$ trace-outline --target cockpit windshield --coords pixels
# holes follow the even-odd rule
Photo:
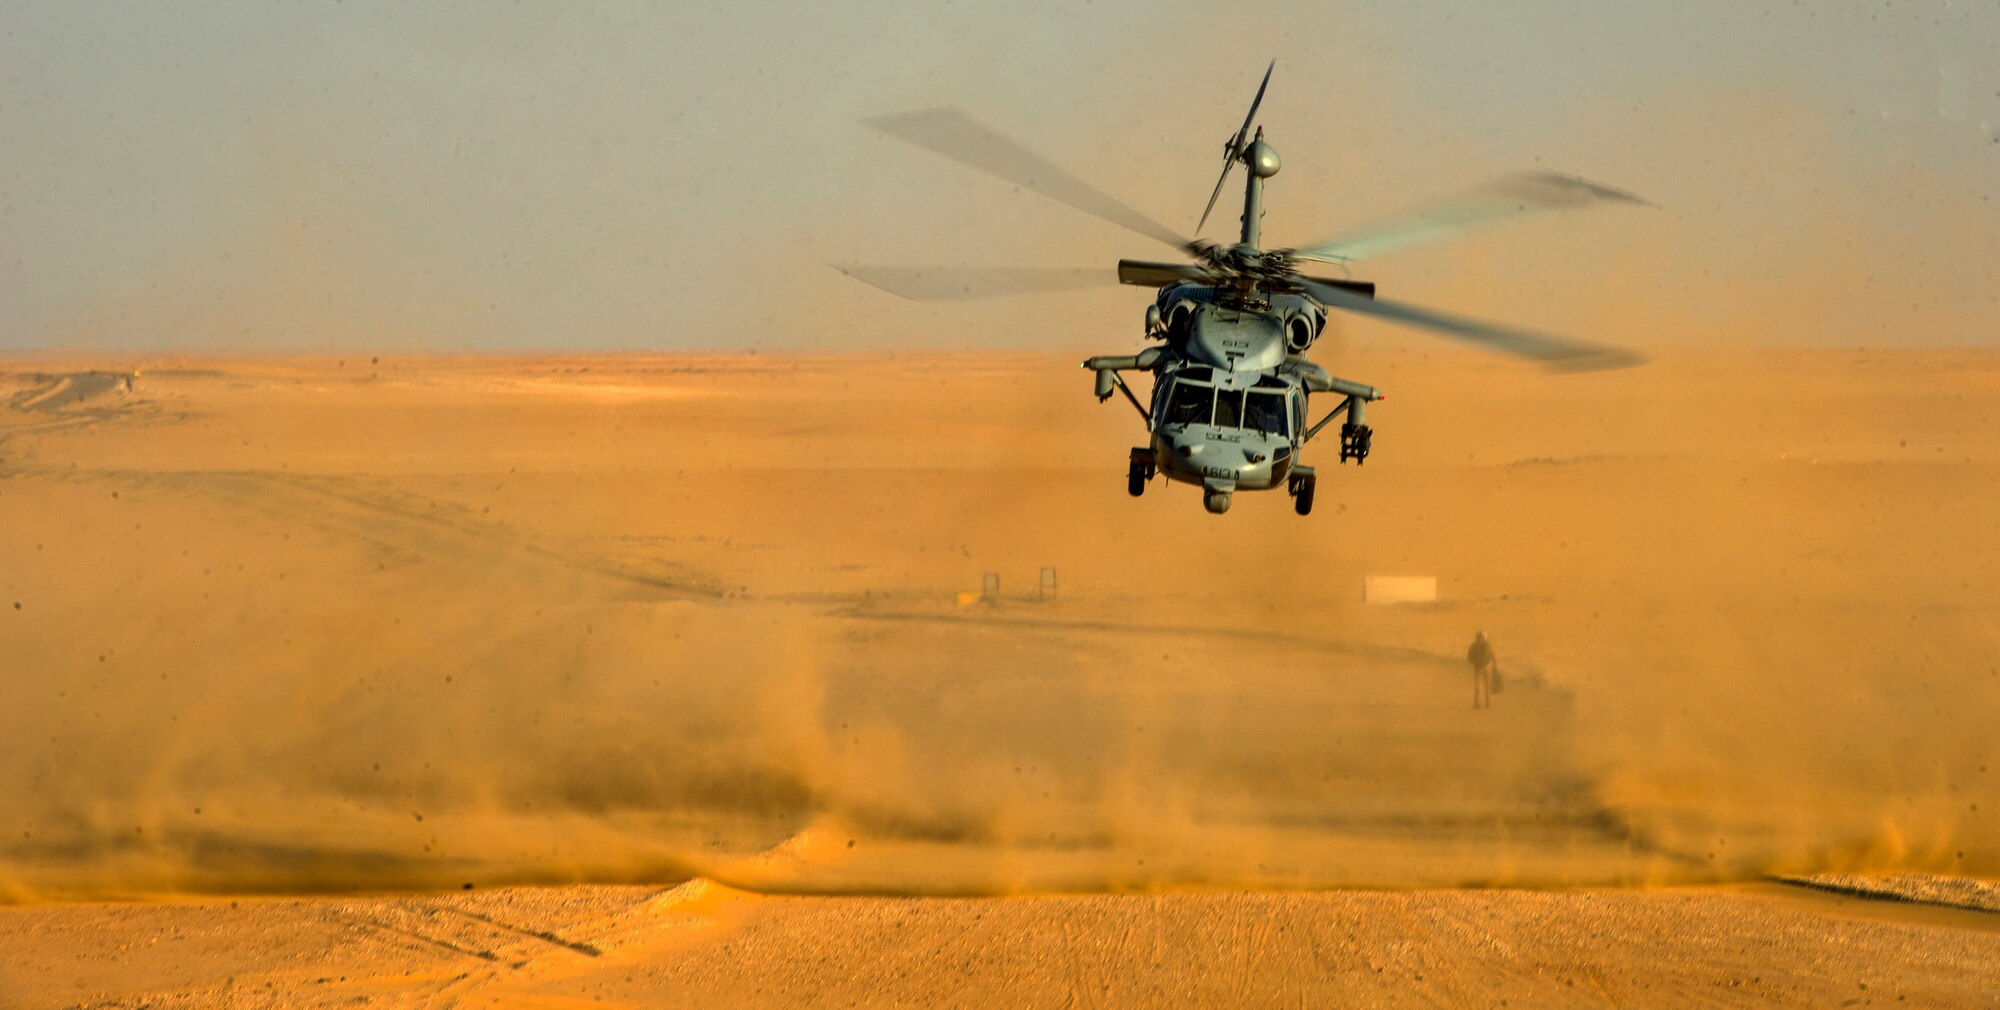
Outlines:
[[[1240,390],[1217,390],[1214,419],[1213,424],[1222,427],[1237,427],[1241,425],[1243,394]]]
[[[1165,425],[1211,424],[1220,427],[1245,428],[1269,435],[1290,437],[1292,427],[1292,417],[1284,393],[1275,391],[1219,389],[1182,380],[1175,382],[1169,393],[1161,423]]]
[[[1177,381],[1171,390],[1165,411],[1163,423],[1169,425],[1208,424],[1212,415],[1213,387]]]
[[[1282,393],[1254,391],[1246,393],[1243,426],[1263,433],[1289,437],[1289,416]]]

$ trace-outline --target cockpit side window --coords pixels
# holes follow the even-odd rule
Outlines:
[[[1177,381],[1170,392],[1162,423],[1168,425],[1205,424],[1210,423],[1214,391],[1212,387]]]
[[[1250,391],[1245,398],[1244,427],[1267,434],[1289,437],[1290,433],[1285,401],[1282,394],[1270,392]]]
[[[1241,423],[1242,414],[1243,394],[1241,390],[1217,390],[1213,424],[1223,427],[1238,427]]]

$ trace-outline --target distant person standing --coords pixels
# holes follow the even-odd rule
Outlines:
[[[1467,652],[1467,661],[1472,668],[1474,689],[1473,704],[1474,709],[1490,708],[1496,670],[1496,654],[1482,631],[1478,631]]]

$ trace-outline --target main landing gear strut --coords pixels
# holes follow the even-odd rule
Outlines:
[[[1155,473],[1155,463],[1150,449],[1135,447],[1131,451],[1128,473],[1128,494],[1133,497],[1139,497],[1144,493],[1147,483]]]
[[[1293,496],[1295,512],[1302,516],[1309,515],[1312,511],[1316,486],[1316,476],[1312,467],[1298,466],[1293,469],[1287,480],[1287,491]]]

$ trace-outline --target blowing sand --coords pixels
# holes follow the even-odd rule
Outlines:
[[[1322,466],[1317,513],[1300,519],[1282,494],[1244,495],[1220,518],[1181,485],[1125,497],[1123,456],[1141,434],[1127,405],[1094,403],[1073,355],[11,362],[0,382],[0,899],[0,1006],[141,1005],[732,1003],[1639,1005],[1881,1002],[1962,1007],[2000,991],[2000,934],[1984,912],[1879,904],[1760,882],[1781,874],[1896,881],[2000,877],[2000,636],[1998,354],[1846,351],[1675,354],[1636,371],[1554,377],[1455,351],[1355,352],[1334,369],[1389,390],[1367,467]],[[1474,711],[1462,651],[1476,628],[1494,639],[1508,683],[1491,711]],[[1371,608],[1359,600],[1365,574],[1436,575],[1439,603]],[[1001,600],[961,608],[986,571],[1001,574]],[[1036,598],[1041,567],[1058,569],[1058,598]]]

